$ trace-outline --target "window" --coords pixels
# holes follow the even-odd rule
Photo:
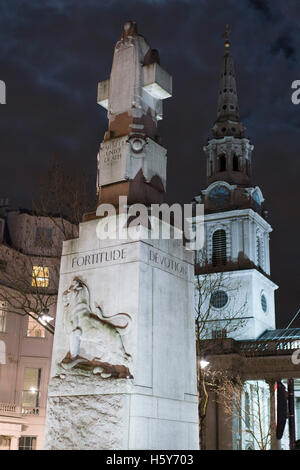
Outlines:
[[[36,442],[37,438],[34,436],[23,436],[19,438],[19,450],[35,450],[36,448]]]
[[[11,450],[11,438],[10,436],[0,435],[0,451],[5,450]]]
[[[52,246],[52,229],[50,228],[42,227],[38,227],[36,228],[35,241],[35,245],[41,247],[47,247]]]
[[[226,292],[221,290],[217,291],[216,291],[211,295],[211,299],[210,301],[212,306],[216,308],[223,308],[228,302],[228,296]]]
[[[45,328],[33,318],[32,317],[28,317],[28,323],[26,336],[29,337],[34,337],[45,338]]]
[[[261,296],[261,306],[264,313],[268,312],[267,311],[267,300],[265,295],[263,293]]]
[[[300,397],[295,397],[295,401],[296,421],[296,435],[299,439],[300,437]]]
[[[245,395],[245,426],[248,431],[250,428],[250,399],[249,394],[246,390]]]
[[[226,248],[226,234],[225,230],[221,229],[222,230],[216,230],[213,235],[212,252],[212,263],[215,267],[216,266],[221,264],[226,265],[227,261]]]
[[[22,398],[22,413],[26,414],[28,409],[31,410],[39,407],[39,396],[41,373],[41,368],[27,368],[27,366],[24,370],[24,382]]]
[[[233,158],[233,171],[239,171],[239,159],[237,155],[234,155]]]
[[[217,330],[212,330],[212,339],[216,339],[225,338],[227,337],[227,333],[226,329],[215,329]]]
[[[226,171],[226,157],[223,153],[221,156],[220,154],[219,161],[219,171],[221,172]]]
[[[6,331],[6,325],[7,307],[7,303],[3,301],[0,301],[0,333]]]
[[[4,341],[0,340],[0,364],[6,364],[6,345]]]
[[[32,275],[32,286],[35,287],[40,287],[45,288],[49,286],[49,269],[48,267],[38,266],[33,266]]]

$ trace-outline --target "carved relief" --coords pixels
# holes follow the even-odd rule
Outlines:
[[[94,374],[100,374],[102,378],[116,377],[117,378],[133,378],[128,367],[131,356],[125,349],[122,335],[127,333],[132,319],[130,315],[126,313],[119,313],[111,316],[105,315],[100,305],[95,302],[95,312],[92,311],[90,304],[90,294],[87,285],[80,278],[75,277],[70,286],[63,294],[64,316],[64,329],[69,341],[69,350],[67,354],[60,364],[63,369],[84,369],[90,371]]]

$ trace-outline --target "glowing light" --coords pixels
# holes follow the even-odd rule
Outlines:
[[[206,368],[209,364],[209,362],[203,359],[200,360],[200,365],[201,369],[202,369]]]
[[[41,315],[40,320],[40,324],[41,322],[44,326],[45,325],[55,319],[51,316],[47,314],[42,314],[44,315]]]
[[[33,266],[32,275],[32,286],[35,287],[41,287],[45,288],[49,286],[49,278],[50,276],[48,267],[38,266]]]

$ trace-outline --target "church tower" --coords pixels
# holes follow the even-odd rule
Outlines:
[[[207,297],[207,305],[202,306],[210,313],[206,326],[206,338],[229,336],[238,339],[256,339],[264,330],[275,328],[274,292],[277,287],[270,278],[269,235],[272,229],[266,218],[263,195],[259,186],[253,186],[251,164],[253,146],[245,135],[245,128],[240,118],[234,63],[231,55],[227,29],[225,35],[225,53],[222,63],[218,96],[217,118],[212,129],[212,136],[204,147],[207,169],[207,187],[195,198],[195,202],[204,204],[205,212],[205,248],[197,253],[196,270],[200,282],[209,279],[213,280],[209,284],[212,290]]]

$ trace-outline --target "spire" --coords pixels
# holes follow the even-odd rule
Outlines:
[[[229,30],[229,26],[230,25],[226,24],[226,28],[225,31],[222,36],[223,37],[225,38],[224,47],[225,45],[225,54],[228,55],[229,53],[229,49],[231,44],[229,40],[229,35],[231,32],[231,30]]]
[[[208,144],[203,148],[207,156],[207,179],[208,185],[217,181],[221,181],[248,188],[251,183],[251,156],[253,147],[249,140],[245,136],[245,129],[240,119],[234,65],[230,52],[229,29],[227,24],[226,29],[223,35],[225,39],[225,52],[222,65],[218,99],[217,118],[212,130],[213,138],[208,140]]]
[[[214,138],[220,138],[227,136],[244,137],[245,130],[240,120],[238,100],[234,64],[232,56],[230,54],[230,46],[229,35],[230,31],[227,24],[226,29],[222,37],[225,37],[225,53],[222,64],[218,98],[217,119],[212,130]]]

